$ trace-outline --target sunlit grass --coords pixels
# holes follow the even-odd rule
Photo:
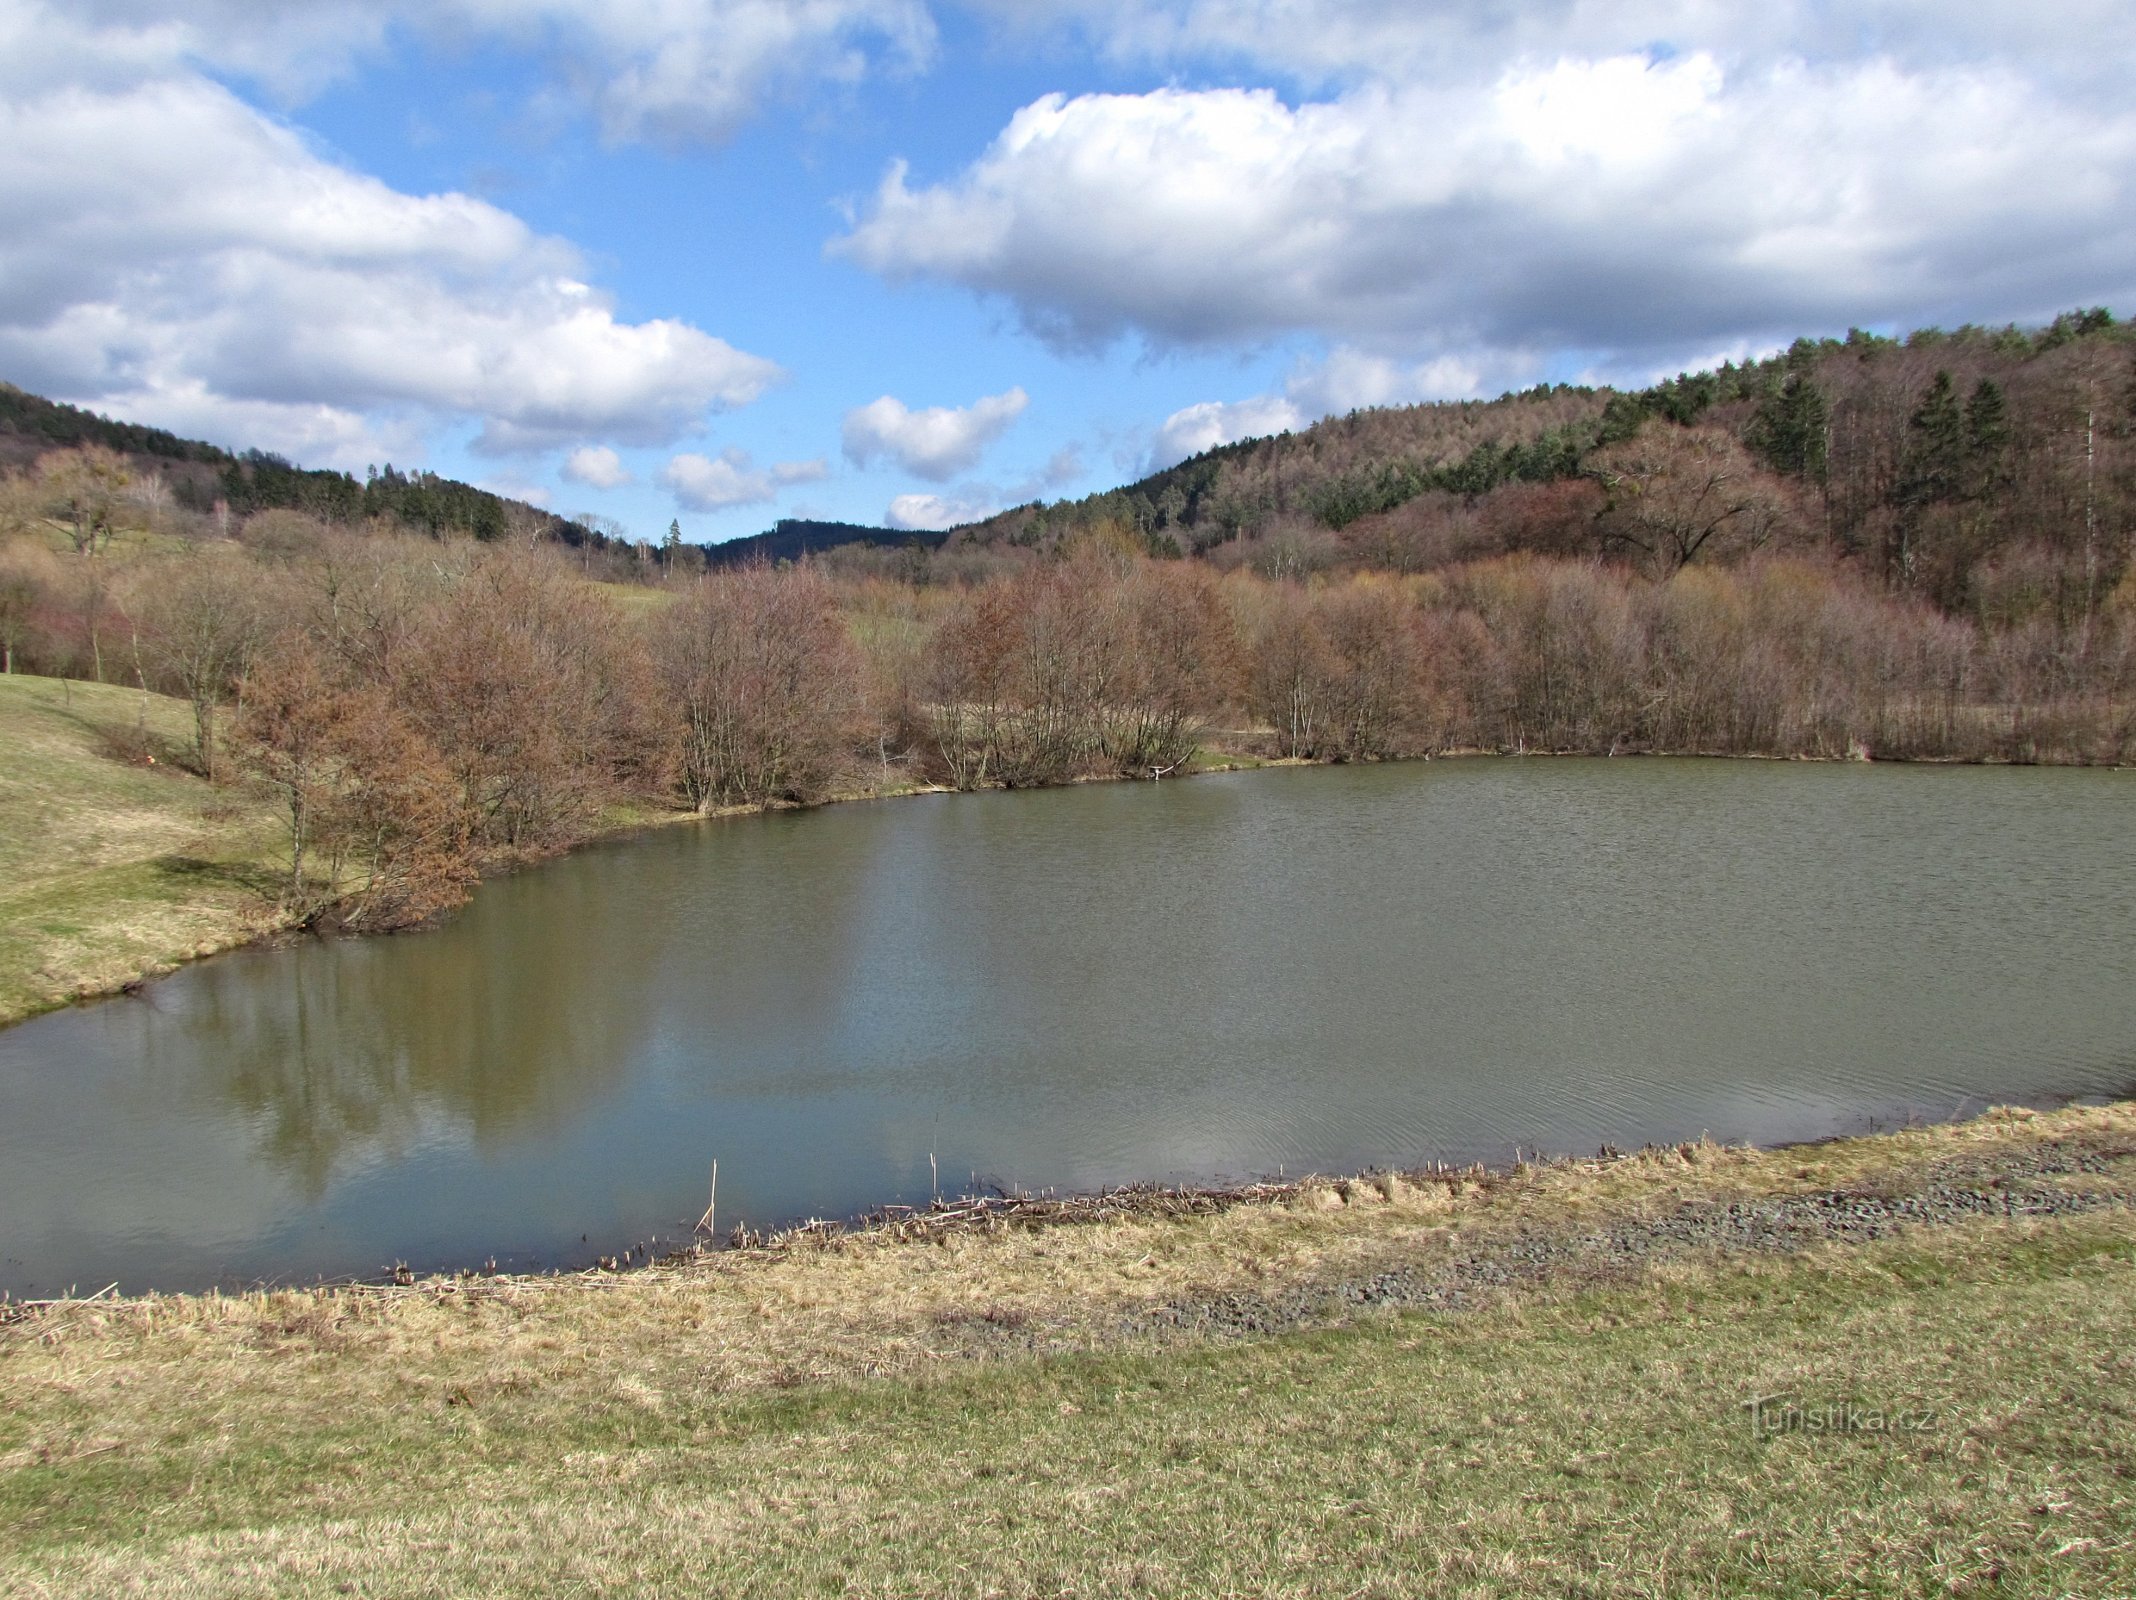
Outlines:
[[[191,712],[182,702],[119,687],[9,674],[0,677],[0,1022],[254,936],[271,914],[258,889],[271,868],[275,821],[265,807],[239,790],[215,788],[175,764],[191,736]]]

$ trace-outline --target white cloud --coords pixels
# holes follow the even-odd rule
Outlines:
[[[952,494],[910,493],[894,496],[885,515],[888,526],[899,529],[938,530],[955,527],[982,520],[1002,508],[998,498],[976,487]]]
[[[1286,379],[1285,394],[1306,420],[1372,407],[1472,397],[1481,392],[1485,373],[1474,361],[1460,356],[1444,356],[1421,362],[1406,362],[1346,346],[1337,346],[1318,361],[1302,364]]]
[[[819,481],[828,476],[828,464],[822,459],[776,463],[765,469],[756,468],[748,451],[732,446],[715,459],[695,452],[675,455],[660,472],[659,481],[684,509],[705,512],[770,501],[785,487]]]
[[[671,491],[680,506],[693,511],[706,512],[772,500],[777,490],[769,474],[754,470],[749,453],[732,447],[715,459],[695,452],[675,455],[659,473],[659,482]]]
[[[570,453],[562,464],[561,475],[569,481],[589,487],[611,490],[629,485],[635,481],[634,476],[623,464],[619,455],[614,449],[603,446],[583,446]]]
[[[1884,58],[1733,69],[1712,51],[1517,60],[1470,82],[1361,84],[1295,107],[1268,90],[1170,88],[1138,95],[1049,96],[1021,109],[979,159],[944,183],[918,184],[897,164],[834,251],[893,279],[942,279],[1010,302],[1032,329],[1061,346],[1094,347],[1131,332],[1159,345],[1237,346],[1307,333],[1412,367],[1451,355],[1492,367],[1539,348],[1667,362],[1673,353],[1856,323],[2033,316],[2074,302],[2127,299],[2136,286],[2136,105],[2061,96],[2007,62],[1906,68]]]
[[[546,508],[549,504],[551,497],[549,490],[542,486],[512,478],[484,479],[478,486],[498,495],[521,501],[534,506]]]
[[[930,58],[935,40],[933,20],[922,0],[532,0],[451,0],[447,14],[471,29],[521,39],[561,54],[569,81],[612,140],[646,140],[671,146],[725,138],[757,111],[763,99],[815,82],[852,83],[866,75],[879,53],[893,70],[916,70]]]
[[[408,195],[322,158],[294,131],[265,117],[176,59],[161,35],[88,33],[23,0],[0,2],[0,365],[20,385],[173,426],[180,420],[214,438],[358,465],[413,416],[475,419],[479,448],[497,452],[553,447],[578,438],[657,443],[696,426],[708,411],[749,403],[780,375],[775,365],[678,320],[619,321],[608,296],[586,283],[576,251],[497,207],[462,194]]]
[[[678,145],[726,139],[770,98],[820,83],[854,83],[873,70],[916,71],[932,58],[936,30],[924,0],[370,0],[76,0],[77,16],[162,43],[191,59],[247,75],[291,99],[310,93],[384,49],[395,31],[416,33],[450,44],[514,45],[553,66],[559,95],[588,109],[608,139]]]
[[[1159,428],[1143,470],[1156,471],[1207,450],[1245,438],[1269,436],[1295,429],[1307,420],[1296,405],[1283,396],[1260,396],[1237,402],[1200,402],[1173,412]]]
[[[933,407],[915,411],[888,395],[847,413],[843,427],[843,448],[847,458],[860,467],[884,456],[918,476],[941,482],[973,467],[989,445],[1003,433],[1028,406],[1028,395],[1019,386],[999,395],[985,397],[965,408]]]

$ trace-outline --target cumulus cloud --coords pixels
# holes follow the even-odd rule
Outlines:
[[[23,0],[0,0],[0,320],[0,369],[24,386],[223,439],[358,465],[412,414],[478,421],[477,447],[495,453],[546,448],[590,438],[650,444],[687,432],[708,412],[748,403],[780,376],[778,367],[677,319],[622,322],[567,243],[537,234],[511,213],[463,194],[409,195],[326,160],[302,139],[174,58],[157,58],[154,36],[88,33]]]
[[[603,446],[583,446],[569,453],[562,465],[561,474],[566,480],[586,486],[610,490],[626,486],[634,482],[634,475],[626,468],[616,450]]]
[[[659,481],[685,510],[707,512],[772,501],[783,487],[822,480],[828,473],[828,464],[821,460],[776,463],[765,469],[756,468],[748,451],[732,446],[715,458],[698,453],[676,454],[659,473]]]
[[[1234,402],[1201,402],[1176,410],[1160,426],[1144,467],[1153,472],[1202,452],[1239,439],[1274,435],[1299,427],[1307,418],[1288,397],[1271,395]]]
[[[980,521],[1002,509],[999,499],[981,489],[974,488],[952,494],[910,493],[896,495],[885,513],[888,526],[900,529],[936,531]]]
[[[921,184],[897,164],[833,251],[893,279],[934,278],[1008,301],[1032,329],[1061,347],[1097,347],[1131,331],[1158,345],[1225,346],[1309,334],[1413,365],[1456,354],[1493,363],[1538,347],[1667,362],[1673,353],[1862,322],[2032,315],[2081,300],[2127,298],[2136,281],[2136,106],[2062,95],[2008,61],[1906,68],[1887,58],[1732,67],[1714,52],[1638,53],[1515,61],[1489,77],[1433,83],[1367,82],[1293,106],[1269,89],[1164,89],[1145,94],[1048,96],[1021,109],[977,161],[944,182]]]
[[[76,0],[78,15],[172,46],[191,59],[247,75],[292,99],[309,93],[384,49],[396,29],[455,43],[517,46],[553,65],[557,94],[587,108],[606,138],[676,146],[726,139],[771,98],[820,83],[852,83],[874,70],[916,71],[932,57],[936,29],[924,0],[382,0],[353,6],[345,0]]]
[[[843,452],[855,465],[862,466],[884,457],[917,476],[942,482],[974,467],[986,449],[1027,409],[1028,395],[1019,386],[999,395],[985,397],[964,408],[932,407],[915,411],[888,394],[847,414],[843,426]]]

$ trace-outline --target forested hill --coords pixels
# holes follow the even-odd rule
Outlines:
[[[0,466],[20,466],[48,449],[91,444],[132,456],[175,462],[204,463],[219,467],[234,459],[226,451],[204,442],[188,440],[161,429],[116,421],[73,406],[45,399],[0,381]]]
[[[738,566],[760,561],[769,562],[795,561],[832,550],[852,548],[932,551],[948,539],[948,532],[893,528],[808,519],[781,519],[767,532],[703,547],[707,566]]]
[[[91,446],[126,456],[136,474],[154,473],[179,508],[193,513],[242,519],[262,511],[289,510],[332,523],[355,524],[381,520],[438,536],[460,534],[488,541],[519,531],[571,545],[604,549],[622,542],[611,534],[526,503],[429,472],[402,473],[389,464],[361,479],[339,471],[303,468],[275,454],[254,450],[237,453],[151,427],[118,421],[0,383],[0,470],[25,468],[48,450]]]
[[[823,555],[880,571],[959,582],[1096,529],[1159,556],[1199,556],[1280,576],[1343,568],[1421,572],[1510,553],[1612,557],[1660,572],[1765,546],[1825,548],[1951,611],[2080,595],[2086,609],[2126,570],[2136,502],[2136,333],[2103,308],[2067,313],[2043,328],[1919,330],[1900,340],[1854,331],[1842,339],[1803,340],[1767,359],[1684,375],[1635,393],[1556,384],[1498,398],[1362,410],[1290,433],[1221,446],[1123,487],[1073,501],[1028,504],[943,535],[795,518],[719,547],[627,545],[616,528],[574,520],[436,474],[383,468],[360,479],[254,451],[238,454],[0,386],[0,476],[52,450],[91,445],[124,454],[185,512],[241,521],[263,511],[290,511],[340,525],[382,522],[438,535],[533,536],[610,554],[614,577],[657,575],[685,556],[721,566]]]
[[[1497,399],[1358,411],[1293,433],[1225,445],[1119,489],[1077,500],[1020,507],[956,532],[950,546],[1048,548],[1084,529],[1111,527],[1160,554],[1205,554],[1223,563],[1252,562],[1273,573],[1362,566],[1414,572],[1504,553],[1603,554],[1669,568],[1764,542],[1833,547],[1953,610],[1984,603],[1996,587],[2081,584],[2091,593],[2125,567],[2136,498],[2136,335],[2104,308],[2067,313],[2042,329],[1926,329],[1897,340],[1855,331],[1843,339],[1801,340],[1773,358],[1677,377],[1638,393],[1556,386]],[[1720,519],[1701,531],[1700,506]]]

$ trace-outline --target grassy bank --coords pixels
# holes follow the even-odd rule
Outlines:
[[[2136,1591],[2136,1219],[2136,1107],[2022,1116],[1765,1155],[1703,1147],[1498,1176],[1349,1184],[1187,1216],[1127,1207],[1073,1225],[815,1240],[617,1275],[71,1305],[22,1316],[0,1336],[0,1591],[28,1594],[1475,1594],[2110,1594]],[[1409,1311],[1382,1309],[1364,1289],[1407,1284]],[[1775,1395],[1761,1433],[1745,1405]]]
[[[196,956],[244,942],[274,926],[270,899],[261,891],[274,880],[275,818],[240,791],[216,788],[174,764],[191,735],[191,713],[182,702],[125,688],[19,675],[0,675],[0,1024],[87,994],[106,992]]]

